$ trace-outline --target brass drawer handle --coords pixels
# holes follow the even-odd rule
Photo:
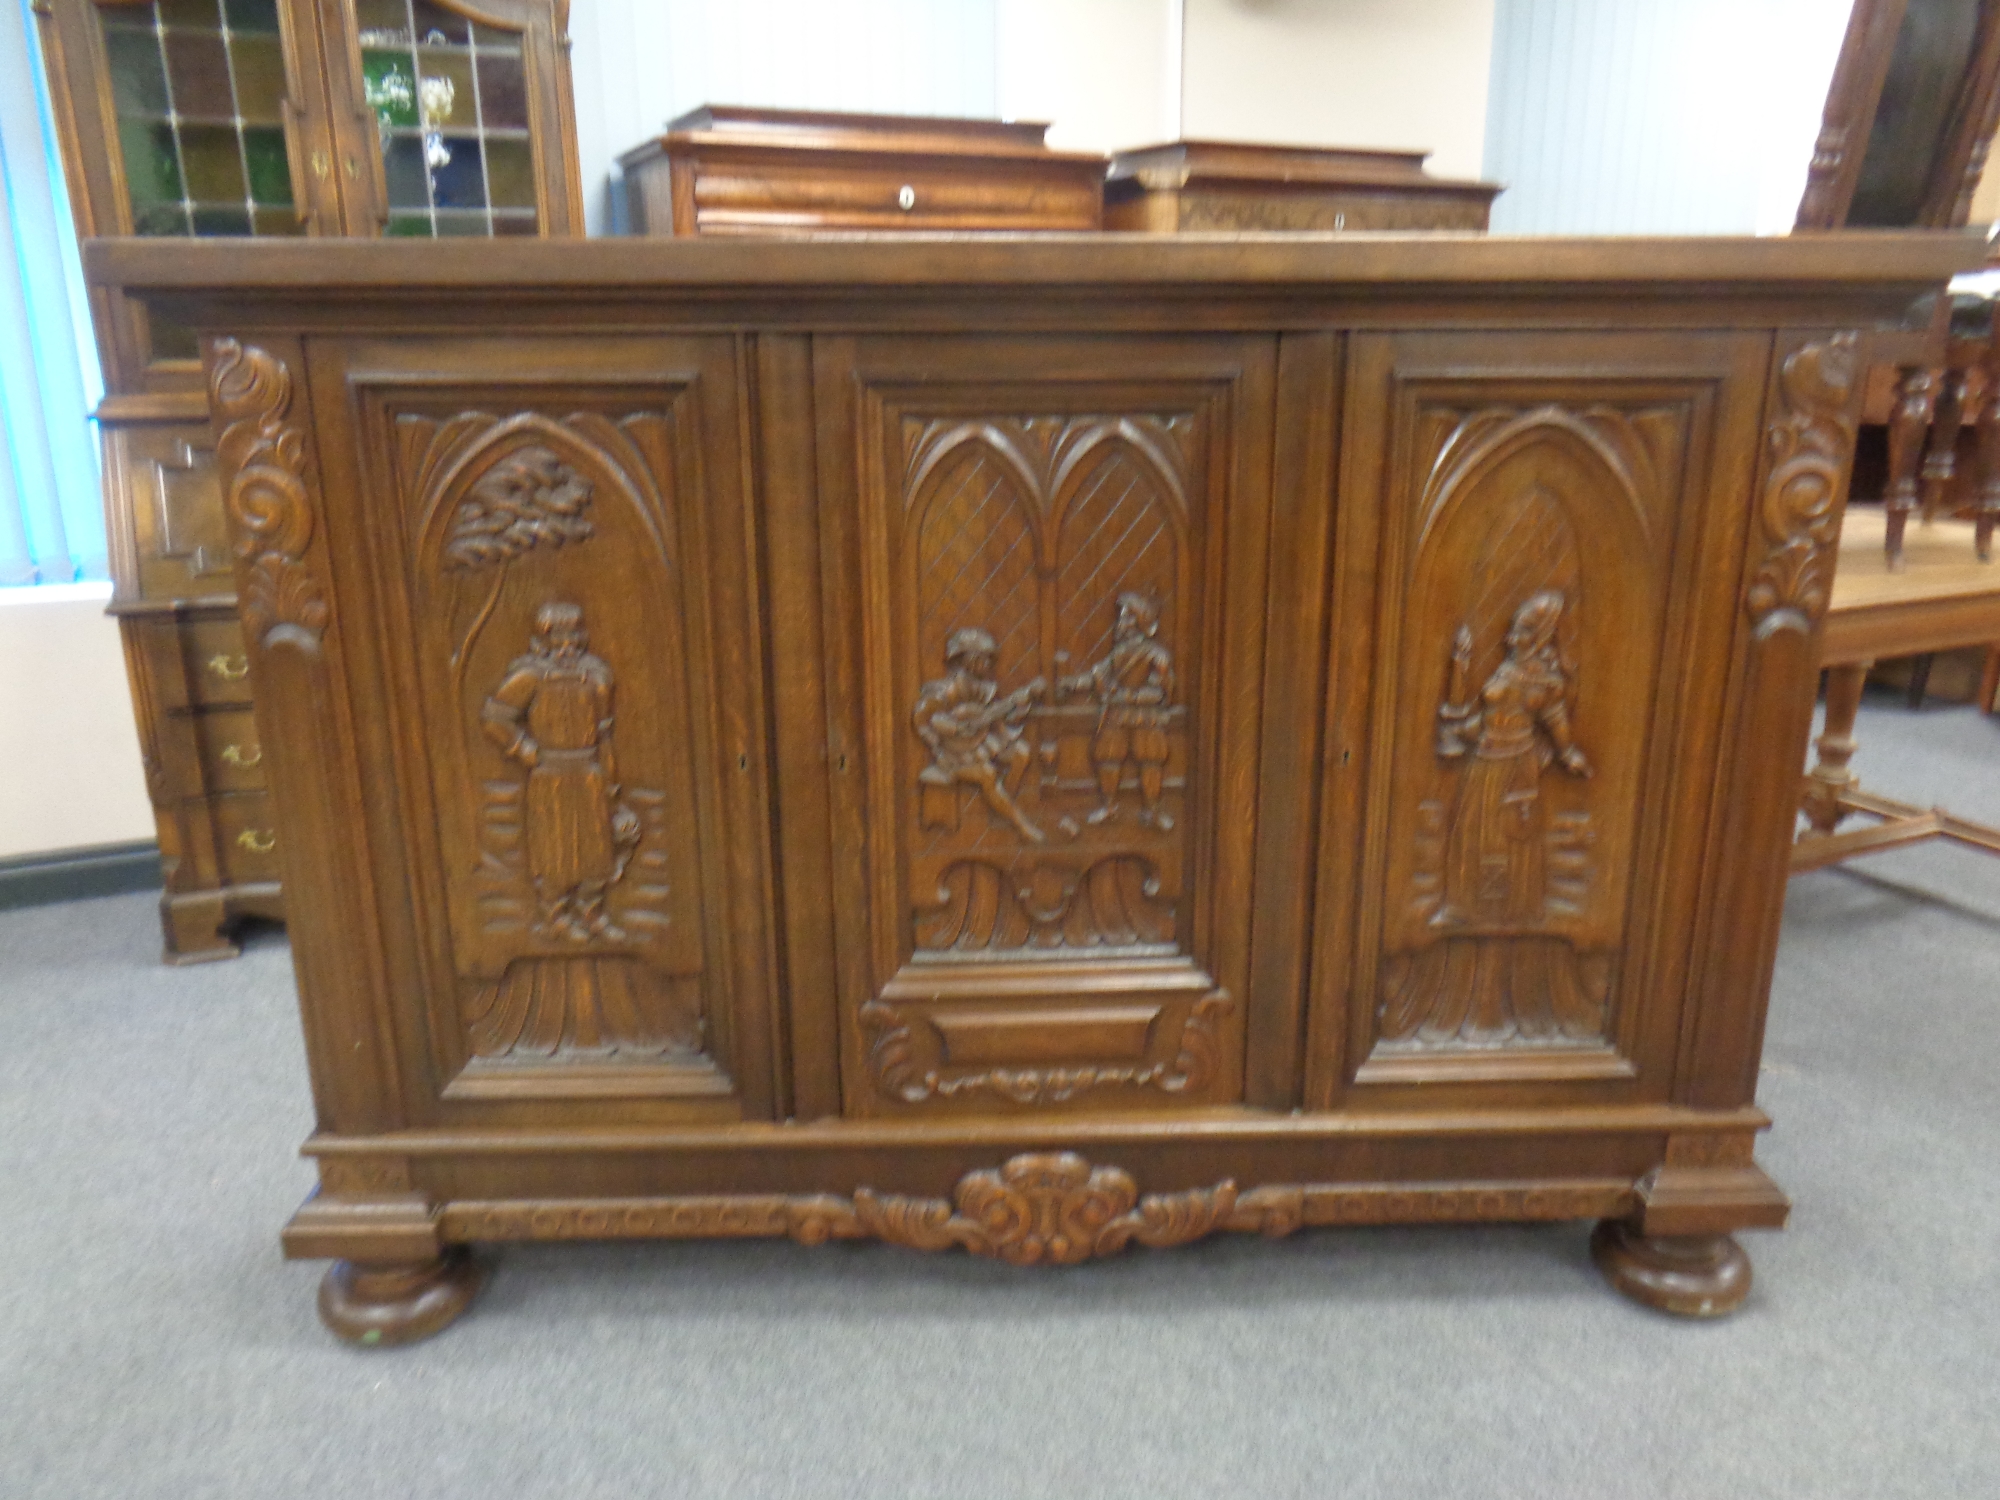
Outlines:
[[[247,829],[238,834],[236,841],[239,847],[259,855],[267,855],[273,852],[277,845],[277,837],[273,831]]]
[[[207,661],[207,668],[210,673],[222,680],[231,682],[239,680],[246,676],[249,671],[247,656],[234,656],[218,653]]]
[[[246,754],[240,746],[232,743],[222,750],[220,757],[224,762],[239,769],[247,769],[255,767],[261,763],[261,746],[254,747]]]

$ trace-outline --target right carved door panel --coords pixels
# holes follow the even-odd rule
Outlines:
[[[1369,654],[1368,680],[1336,693],[1332,734],[1359,766],[1360,793],[1328,796],[1313,1012],[1313,1103],[1358,1086],[1390,1098],[1404,1084],[1441,1103],[1454,1085],[1558,1087],[1572,1096],[1665,1095],[1688,956],[1670,936],[1692,930],[1693,881],[1660,873],[1692,870],[1706,818],[1730,640],[1712,627],[1702,640],[1688,621],[1727,618],[1727,609],[1688,610],[1694,592],[1736,588],[1747,509],[1709,501],[1750,492],[1751,429],[1719,430],[1716,411],[1754,409],[1754,398],[1723,401],[1724,383],[1762,381],[1761,340],[1663,334],[1643,337],[1549,336],[1524,367],[1518,342],[1433,334],[1355,339],[1347,430],[1389,434],[1382,450],[1346,454],[1336,549],[1342,559],[1335,639]],[[1359,871],[1340,871],[1334,854],[1361,849]]]
[[[1064,1105],[1146,1109],[1240,1098],[1262,610],[1270,507],[1272,340],[1154,340],[1138,359],[1125,341],[938,339],[817,341],[821,484],[851,519],[858,576],[830,578],[828,715],[835,754],[833,828],[837,847],[863,850],[864,880],[837,883],[832,903],[848,981],[840,1003],[843,1108],[850,1114]]]

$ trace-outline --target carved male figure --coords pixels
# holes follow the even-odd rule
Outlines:
[[[1013,800],[1032,755],[1020,723],[1046,689],[1041,677],[1010,694],[1000,696],[996,675],[997,646],[990,634],[975,627],[955,631],[946,641],[946,675],[923,684],[913,708],[914,727],[932,755],[932,763],[919,773],[921,782],[946,788],[966,783],[977,788],[986,806],[1032,842],[1043,842],[1045,837]]]
[[[484,730],[508,757],[529,768],[524,810],[527,867],[539,901],[541,930],[577,942],[624,937],[605,910],[608,890],[622,877],[640,838],[639,818],[619,802],[612,751],[613,673],[603,660],[590,652],[580,606],[557,600],[539,608],[528,653],[514,660],[481,711]]]
[[[1090,823],[1102,823],[1116,814],[1120,789],[1128,763],[1135,769],[1141,796],[1140,823],[1170,829],[1174,821],[1160,804],[1169,752],[1168,726],[1174,681],[1171,652],[1156,639],[1159,628],[1159,607],[1145,594],[1130,591],[1119,595],[1116,634],[1107,655],[1085,672],[1061,679],[1063,691],[1093,694],[1101,705],[1099,723],[1091,745],[1100,793],[1100,805],[1087,816]]]

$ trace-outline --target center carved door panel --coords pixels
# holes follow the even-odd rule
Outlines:
[[[666,1117],[773,1109],[765,907],[768,814],[763,805],[752,582],[740,489],[738,387],[726,341],[551,342],[526,375],[484,368],[452,346],[348,350],[344,384],[377,516],[399,519],[368,540],[402,588],[380,604],[394,625],[380,645],[399,715],[384,796],[397,789],[419,858],[407,877],[416,902],[442,919],[424,924],[434,1067],[444,1100],[481,1108],[535,1099],[651,1099]]]
[[[1666,1092],[1689,956],[1668,935],[1690,931],[1695,890],[1651,873],[1693,867],[1670,846],[1702,837],[1715,769],[1715,737],[1728,637],[1696,640],[1686,623],[1692,595],[1736,588],[1744,515],[1710,504],[1711,496],[1747,493],[1751,434],[1715,429],[1723,382],[1761,380],[1761,352],[1754,341],[1660,335],[1608,342],[1581,336],[1550,339],[1533,365],[1493,363],[1479,337],[1356,340],[1353,400],[1389,406],[1353,425],[1394,434],[1384,451],[1349,454],[1339,537],[1350,579],[1335,628],[1350,650],[1372,645],[1370,701],[1341,707],[1340,743],[1366,743],[1365,796],[1331,796],[1328,849],[1366,849],[1359,876],[1324,869],[1315,1006],[1321,1073],[1310,1092],[1328,1099],[1337,1047],[1347,1079],[1361,1085],[1421,1084],[1431,1100],[1451,1085],[1540,1084]],[[1698,618],[1727,617],[1709,602]]]
[[[1176,373],[1139,383],[1119,379],[1119,342],[938,340],[820,343],[816,387],[823,405],[846,397],[837,428],[822,415],[821,482],[854,475],[859,588],[829,600],[830,609],[859,608],[862,651],[853,734],[865,761],[865,794],[836,809],[836,842],[865,853],[865,881],[835,895],[840,942],[865,958],[866,981],[842,998],[843,1095],[848,1113],[1060,1105],[1145,1108],[1239,1098],[1257,714],[1227,707],[1256,690],[1269,519],[1270,345],[1261,341],[1161,342],[1143,367]],[[836,683],[828,710],[838,729],[842,708]]]

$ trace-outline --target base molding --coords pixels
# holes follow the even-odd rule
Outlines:
[[[76,848],[41,854],[0,859],[0,911],[102,896],[160,889],[163,882],[160,848],[155,840]]]
[[[1225,1231],[1278,1237],[1308,1226],[1551,1221],[1622,1216],[1638,1206],[1633,1184],[1621,1179],[1345,1185],[1285,1183],[1242,1189],[1232,1179],[1181,1192],[1143,1193],[1123,1168],[1096,1166],[1074,1152],[1016,1154],[998,1168],[964,1174],[949,1200],[856,1188],[852,1194],[749,1195],[451,1202],[439,1209],[435,1226],[443,1242],[641,1238],[788,1237],[808,1245],[870,1237],[928,1252],[956,1247],[1019,1264],[1070,1264],[1121,1251],[1134,1242],[1164,1249]]]

